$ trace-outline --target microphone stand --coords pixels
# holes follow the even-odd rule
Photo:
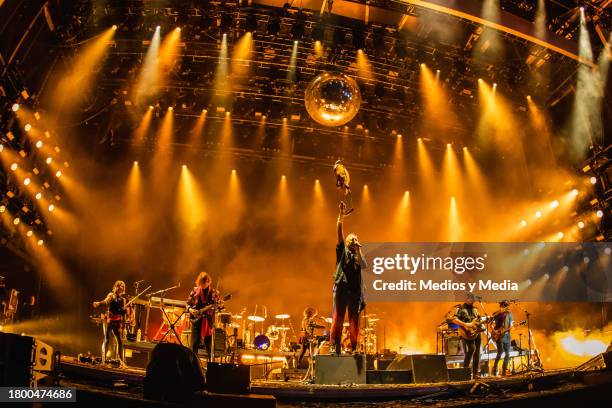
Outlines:
[[[487,371],[491,370],[490,369],[490,339],[488,328],[485,328],[486,340],[486,344],[484,350],[486,351],[487,355]],[[488,314],[484,306],[482,301],[482,297],[478,296],[477,298],[478,298],[479,305],[483,312],[485,317],[487,318],[487,325],[488,323]],[[478,371],[480,374],[480,367],[478,367]],[[480,350],[477,351],[480,352]],[[489,326],[484,326],[487,327]]]

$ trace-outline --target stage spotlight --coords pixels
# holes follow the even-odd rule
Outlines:
[[[15,219],[14,217],[13,223],[14,225],[18,225],[20,222],[20,220],[17,216]]]
[[[38,200],[40,200],[42,198],[42,194],[39,192],[35,195],[35,199]]]
[[[26,233],[27,238],[28,237],[31,237],[33,235],[33,231],[32,230],[28,230]]]
[[[303,37],[305,30],[305,25],[303,21],[304,20],[297,20],[293,25],[291,30],[292,38],[295,40],[299,40]]]
[[[368,186],[366,185],[365,184],[363,188],[365,189],[368,189]]]
[[[43,145],[43,142],[41,141],[37,141],[35,145],[36,147],[36,148],[40,149]]]
[[[26,132],[29,132],[30,131],[32,127],[31,124],[29,124],[29,123],[25,125],[24,128]]]
[[[220,23],[220,29],[222,33],[227,33],[231,27],[233,23],[233,18],[231,14],[229,13],[222,13]]]
[[[604,249],[604,253],[607,255],[610,255],[612,253],[612,249],[608,247]]]
[[[24,180],[23,184],[26,186],[28,186],[31,182],[30,178],[26,177]]]
[[[12,163],[10,167],[10,168],[12,171],[16,171],[18,167],[17,163]]]
[[[588,263],[590,262],[590,258],[588,257],[584,257],[583,260],[584,263]]]
[[[574,189],[571,191],[571,195],[574,197],[576,197],[579,193],[580,192],[576,189]]]
[[[234,169],[232,169],[231,173],[233,174],[231,175],[235,175],[236,174],[236,170]]]
[[[138,166],[138,161],[134,161],[133,164],[134,166]]]
[[[551,208],[555,209],[556,208],[559,206],[559,201],[557,200],[555,200],[551,202]]]
[[[281,29],[281,25],[280,18],[276,17],[269,21],[267,28],[267,33],[270,35],[276,35],[279,33]]]
[[[169,108],[168,106],[168,111],[172,112],[173,111],[173,107],[171,105]]]
[[[596,215],[598,218],[602,218],[604,214],[602,210],[598,210],[596,213]]]
[[[149,105],[149,110],[155,109],[154,108],[154,106],[153,105]]]
[[[317,25],[312,29],[311,34],[312,39],[316,42],[317,41],[322,42],[324,39],[325,29],[324,31],[324,26],[320,25]]]
[[[20,106],[18,103],[14,103],[12,106],[12,110],[13,112],[17,112],[19,110]]]
[[[48,164],[51,164],[52,163],[52,159],[53,158],[49,157],[46,159],[46,163]]]
[[[1,143],[0,145],[0,151],[1,153],[4,149],[4,147]]]
[[[535,214],[536,219],[537,218],[540,218],[542,215],[541,211],[537,211]]]
[[[245,27],[246,31],[254,33],[257,29],[258,23],[256,15],[252,12],[251,12],[247,14],[245,23]]]
[[[564,237],[564,233],[562,232],[558,232],[557,235],[558,238],[561,239]]]
[[[583,229],[585,225],[583,221],[579,221],[577,225],[579,229]]]
[[[61,170],[58,170],[55,174],[57,178],[61,177],[62,173]]]
[[[593,177],[589,177],[591,178],[589,179],[591,184],[595,185],[597,182],[597,178],[595,176],[591,176]]]
[[[0,205],[0,213],[4,213],[6,210],[6,206],[4,205]]]
[[[53,212],[55,208],[56,207],[52,204],[51,203],[48,207],[48,211]]]
[[[182,167],[182,169],[187,169],[187,165],[183,164]]]
[[[37,241],[37,245],[40,246],[42,246],[44,243],[45,242],[41,239]]]
[[[521,220],[521,223],[520,223],[522,227],[523,227],[527,226],[527,222],[525,220]]]
[[[353,36],[353,46],[358,50],[364,50],[365,48],[365,35],[362,29],[360,28],[353,28],[352,34]]]

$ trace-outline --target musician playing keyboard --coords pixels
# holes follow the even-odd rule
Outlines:
[[[198,311],[208,306],[213,305],[219,302],[219,297],[217,292],[211,287],[212,279],[206,272],[200,272],[195,281],[195,287],[191,292],[187,301],[188,309],[189,313],[193,316],[198,314]],[[197,354],[202,338],[209,357],[211,354],[211,343],[213,326],[214,310],[212,307],[196,319],[192,319],[192,329],[191,348],[197,356]]]
[[[459,334],[462,340],[465,356],[463,366],[466,368],[470,367],[470,361],[472,364],[473,379],[478,377],[479,369],[481,342],[481,331],[479,331],[480,321],[481,316],[478,310],[474,305],[475,297],[471,292],[468,292],[464,303],[455,306],[449,316],[448,321],[459,325]]]

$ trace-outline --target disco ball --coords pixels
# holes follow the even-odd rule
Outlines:
[[[360,108],[361,100],[361,94],[358,85],[353,79],[343,74],[337,73],[324,72],[319,75],[310,82],[305,92],[305,103],[306,109],[310,116],[317,122],[326,126],[340,126],[345,124],[354,118]]]

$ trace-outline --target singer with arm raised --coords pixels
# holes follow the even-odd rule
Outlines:
[[[356,235],[351,232],[344,238],[343,224],[346,207],[344,203],[340,203],[337,225],[336,266],[334,277],[333,294],[333,310],[331,334],[331,342],[332,350],[339,355],[341,351],[341,341],[343,324],[345,316],[348,312],[351,351],[355,352],[357,348],[359,331],[359,315],[365,306],[363,285],[361,277],[361,270],[367,266],[361,252],[361,246]]]

